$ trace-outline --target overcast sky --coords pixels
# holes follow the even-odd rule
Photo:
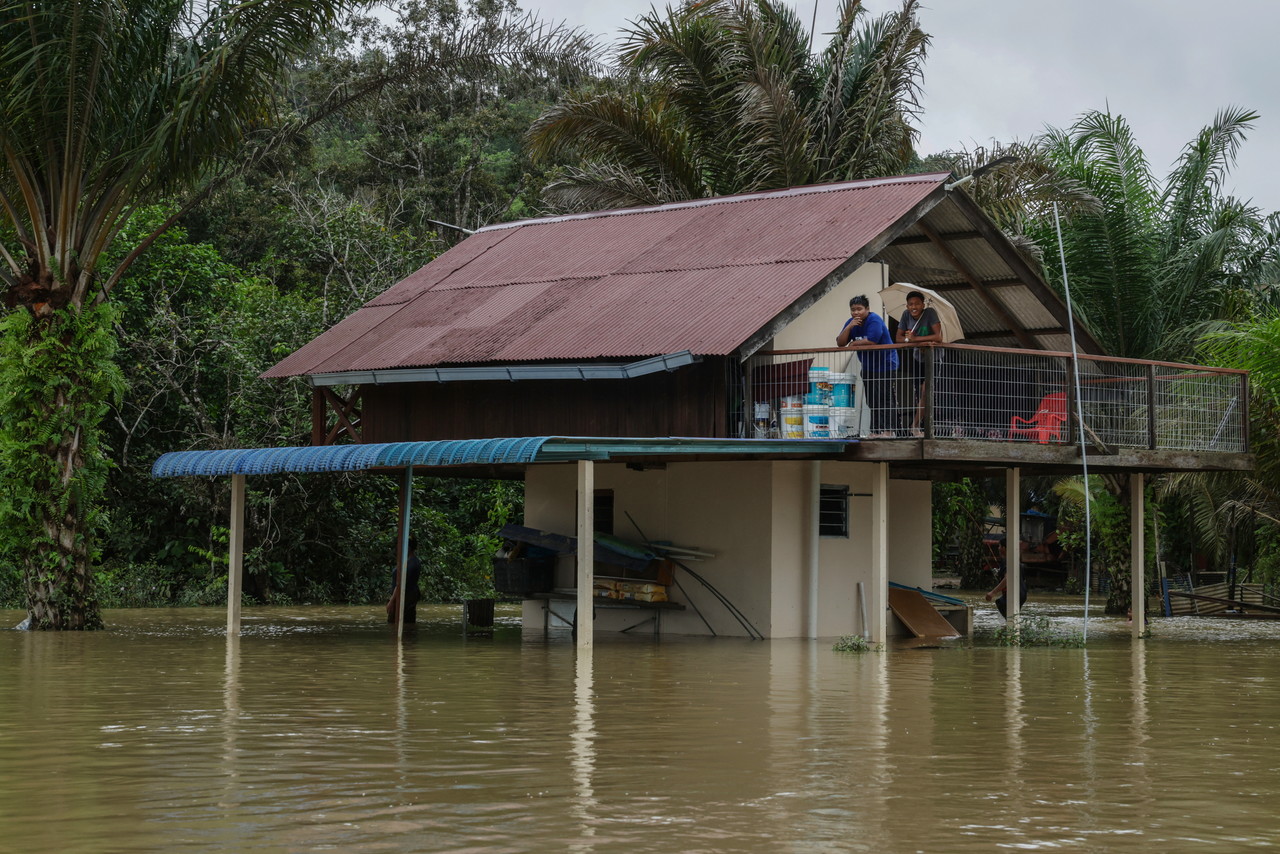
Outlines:
[[[1280,179],[1271,164],[1280,142],[1280,55],[1275,42],[1280,30],[1280,3],[1275,0],[1218,0],[1210,3],[1173,0],[931,0],[919,16],[933,42],[925,68],[921,154],[1029,137],[1048,125],[1067,126],[1082,112],[1107,107],[1128,119],[1157,176],[1163,179],[1185,144],[1226,105],[1244,106],[1262,114],[1242,149],[1227,189],[1267,211],[1280,210]],[[624,24],[651,8],[649,0],[522,0],[522,7],[595,34],[611,44]],[[818,45],[834,25],[837,0],[817,0]],[[866,0],[868,11],[879,14],[901,5],[887,0]],[[799,0],[796,8],[805,22],[812,20],[815,0]]]

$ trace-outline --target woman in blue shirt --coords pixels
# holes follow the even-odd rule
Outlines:
[[[897,435],[894,426],[896,411],[894,388],[894,374],[900,364],[897,349],[861,350],[858,355],[861,364],[863,384],[872,413],[872,438],[891,438]],[[869,299],[865,296],[856,296],[850,300],[850,319],[846,321],[836,339],[837,347],[863,348],[894,343],[885,322],[879,315],[869,310]]]

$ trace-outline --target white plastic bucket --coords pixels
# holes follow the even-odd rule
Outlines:
[[[854,406],[854,391],[855,375],[846,373],[834,373],[831,375],[832,395],[831,406],[845,408]]]
[[[810,368],[808,373],[809,383],[809,394],[806,401],[807,405],[830,405],[832,394],[832,372],[829,367],[815,367]]]
[[[805,438],[830,438],[830,407],[825,405],[806,405],[803,409],[803,434]]]
[[[857,433],[857,409],[853,407],[831,407],[829,417],[830,434],[832,438],[855,438]]]
[[[780,428],[784,439],[797,439],[804,438],[803,415],[803,410],[799,408],[782,409]]]

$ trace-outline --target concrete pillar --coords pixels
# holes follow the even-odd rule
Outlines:
[[[1131,569],[1131,595],[1132,637],[1137,638],[1141,637],[1145,630],[1145,609],[1146,603],[1144,569],[1145,548],[1144,499],[1144,475],[1140,473],[1129,474]]]
[[[1014,466],[1006,471],[1006,601],[1007,623],[1015,626],[1020,610],[1021,570],[1021,502],[1020,469]]]
[[[244,528],[245,478],[244,474],[233,474],[232,478],[229,535],[228,591],[227,600],[227,635],[231,637],[240,635],[242,584],[244,544]]]
[[[887,553],[888,531],[887,521],[888,509],[888,463],[881,462],[875,464],[871,490],[871,551],[872,577],[870,585],[870,625],[869,640],[872,644],[884,645],[887,641],[887,610],[888,592],[887,569],[888,560]]]
[[[406,607],[407,583],[408,542],[410,537],[413,465],[408,465],[404,471],[401,489],[398,554],[398,571],[397,578],[399,611],[396,617],[397,627],[397,638],[403,638]]]
[[[577,464],[577,555],[576,578],[577,597],[576,620],[577,629],[576,645],[579,650],[589,650],[593,644],[593,588],[594,540],[594,462],[590,460],[579,460]]]

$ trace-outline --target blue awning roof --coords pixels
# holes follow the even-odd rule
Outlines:
[[[152,477],[204,476],[353,471],[411,466],[428,468],[473,465],[604,460],[641,456],[672,457],[691,455],[803,456],[834,456],[842,453],[850,440],[812,439],[786,439],[620,438],[602,437],[525,437],[517,438],[449,440],[415,442],[203,451],[168,452],[157,459],[152,468]]]

